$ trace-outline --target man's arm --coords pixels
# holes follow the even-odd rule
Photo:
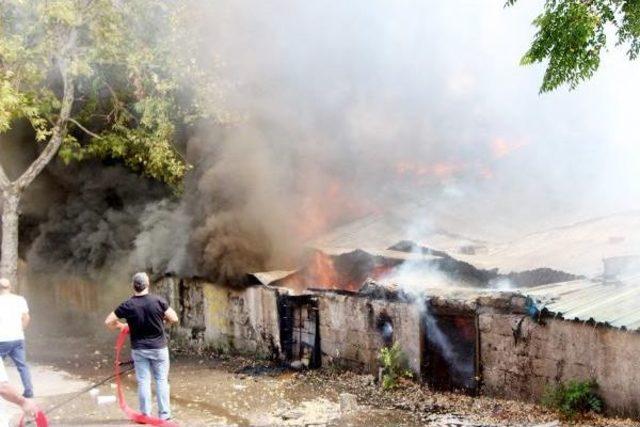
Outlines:
[[[0,396],[4,399],[21,407],[24,412],[29,416],[33,416],[37,410],[36,406],[30,399],[26,399],[22,396],[7,382],[0,382]]]
[[[30,317],[28,304],[25,298],[21,296],[22,310],[22,314],[21,318],[22,328],[23,330],[26,329],[30,322]]]
[[[22,324],[22,328],[23,330],[27,328],[29,324],[31,319],[29,314],[30,313],[26,312],[22,314],[21,320]]]
[[[178,323],[179,321],[177,314],[170,306],[165,312],[164,315],[164,319],[169,323]]]
[[[119,329],[121,330],[128,325],[125,324],[127,323],[120,322],[115,312],[111,312],[107,317],[104,322],[106,327],[111,330]]]

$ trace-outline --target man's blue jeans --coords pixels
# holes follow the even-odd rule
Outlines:
[[[171,418],[170,397],[168,377],[170,365],[168,347],[160,349],[135,349],[131,352],[134,363],[136,376],[138,384],[138,392],[140,412],[146,415],[151,415],[151,374],[156,382],[156,390],[158,406],[158,416],[162,419],[167,419]]]
[[[3,359],[7,356],[9,356],[19,372],[24,389],[23,397],[33,397],[33,387],[29,368],[26,363],[26,353],[24,340],[19,340],[15,341],[10,341],[0,342],[0,355]]]

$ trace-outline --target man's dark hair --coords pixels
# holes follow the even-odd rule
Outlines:
[[[137,292],[141,292],[145,290],[149,285],[149,279],[147,274],[143,272],[139,272],[134,275],[132,281],[134,290]]]

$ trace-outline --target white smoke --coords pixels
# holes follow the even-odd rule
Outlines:
[[[134,204],[138,220],[130,237],[129,246],[135,244],[134,265],[155,270],[228,277],[253,269],[282,268],[296,256],[302,242],[343,222],[371,212],[394,209],[400,202],[417,201],[433,206],[425,216],[457,215],[459,225],[486,236],[505,238],[575,219],[636,207],[640,198],[640,150],[634,126],[635,104],[640,87],[631,65],[614,53],[603,57],[602,71],[576,91],[537,95],[543,69],[517,65],[535,30],[529,25],[541,5],[523,2],[514,8],[504,9],[501,2],[410,0],[397,2],[363,0],[318,2],[238,0],[189,0],[185,6],[192,9],[193,28],[200,28],[202,41],[196,51],[200,61],[216,72],[225,91],[225,105],[211,105],[229,111],[234,118],[230,126],[202,125],[188,142],[187,157],[196,165],[180,198]],[[82,227],[68,217],[67,235]],[[429,280],[436,284],[443,279],[435,276]]]
[[[611,132],[612,106],[632,114],[634,102],[621,102],[625,92],[632,65],[607,54],[600,73],[576,91],[537,95],[543,69],[519,67],[519,58],[526,49],[535,29],[530,24],[540,5],[524,3],[506,10],[501,3],[487,4],[475,1],[447,2],[413,0],[400,2],[354,0],[349,2],[304,3],[288,0],[269,2],[236,0],[194,3],[203,8],[199,18],[208,25],[202,59],[224,66],[221,72],[226,80],[235,82],[227,97],[230,109],[239,113],[249,159],[258,149],[268,170],[257,175],[252,187],[260,187],[265,175],[280,190],[277,205],[287,205],[286,222],[312,222],[308,212],[298,207],[313,199],[314,209],[340,213],[319,231],[359,213],[390,209],[406,201],[426,201],[440,212],[453,211],[471,228],[484,235],[512,238],[519,234],[572,219],[635,207],[640,193],[637,177],[640,144],[620,144],[636,134],[628,123]],[[203,138],[205,143],[225,145],[232,142]],[[337,186],[342,196],[337,202],[329,198]],[[245,168],[240,155],[235,170]],[[282,242],[275,239],[270,247],[279,247]]]

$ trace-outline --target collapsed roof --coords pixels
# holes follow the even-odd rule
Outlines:
[[[485,270],[497,269],[504,274],[545,268],[593,278],[602,272],[602,259],[635,254],[640,251],[640,211],[632,211],[593,219],[526,235],[509,241],[499,242],[480,237],[466,227],[458,227],[458,222],[450,219],[438,222],[424,221],[418,226],[419,220],[424,214],[420,208],[405,207],[388,213],[371,215],[338,228],[310,242],[309,246],[333,254],[361,249],[373,253],[377,251],[387,250],[402,241],[408,241],[419,247],[430,248],[435,251],[440,251]],[[450,231],[465,229],[465,235]]]
[[[433,297],[447,299],[466,299],[470,296],[488,295],[499,296],[505,289],[494,286],[505,278],[516,293],[530,297],[533,304],[537,309],[561,318],[603,324],[613,327],[640,330],[640,258],[628,255],[640,250],[640,212],[630,212],[608,216],[528,235],[510,242],[498,243],[453,233],[434,225],[418,227],[413,226],[416,214],[410,209],[399,209],[391,213],[371,215],[343,226],[309,243],[309,247],[331,258],[338,268],[355,271],[361,270],[348,288],[319,286],[311,281],[304,289],[322,287],[326,290],[346,290],[372,296],[391,296],[403,291],[403,277],[394,277],[396,283],[376,279],[368,281],[364,272],[373,265],[380,265],[380,260],[396,268],[402,265],[424,265],[446,274],[446,280],[440,282],[427,275],[418,278],[421,287]],[[295,271],[254,273],[254,279],[266,285],[285,286],[302,283],[305,267]],[[353,267],[364,261],[365,267]],[[604,275],[601,261],[606,261]],[[570,273],[588,275],[590,279]]]

